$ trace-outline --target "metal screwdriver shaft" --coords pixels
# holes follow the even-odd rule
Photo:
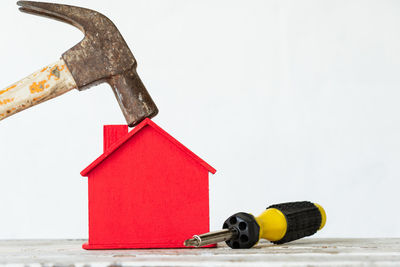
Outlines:
[[[222,229],[224,230],[215,231],[199,235],[194,235],[192,239],[189,239],[184,242],[184,245],[187,246],[199,247],[217,243],[229,240],[233,238],[238,234],[236,230],[234,229]]]

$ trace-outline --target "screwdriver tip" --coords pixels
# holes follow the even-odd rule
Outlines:
[[[196,236],[195,235],[192,239],[188,239],[184,241],[184,246],[189,247],[198,247],[200,243],[200,241],[198,237]]]

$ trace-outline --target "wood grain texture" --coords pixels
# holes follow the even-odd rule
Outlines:
[[[23,110],[40,103],[60,95],[77,87],[76,86],[75,82],[64,61],[60,60],[47,66],[14,84],[0,91],[0,120],[1,120]]]
[[[0,266],[13,266],[17,267],[40,266],[50,267],[55,266],[93,267],[124,266],[227,266],[231,267],[264,266],[400,266],[400,238],[384,239],[328,239],[307,238],[281,245],[274,245],[268,242],[262,242],[252,249],[234,250],[222,244],[219,248],[204,249],[149,249],[127,250],[97,250],[87,251],[82,249],[81,245],[85,240],[24,240],[0,241]]]

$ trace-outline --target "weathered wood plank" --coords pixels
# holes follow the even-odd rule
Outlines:
[[[233,267],[238,266],[400,266],[400,239],[396,238],[390,239],[323,239],[308,238],[282,245],[274,245],[267,242],[260,243],[257,247],[246,250],[234,250],[223,245],[212,249],[167,249],[117,250],[87,251],[80,248],[84,240],[22,240],[0,241],[0,266],[50,266],[72,266],[81,267],[126,266],[229,266]]]

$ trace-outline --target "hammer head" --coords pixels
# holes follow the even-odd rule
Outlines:
[[[80,29],[85,35],[82,41],[63,54],[62,57],[71,73],[80,91],[103,82],[108,82],[111,86],[127,122],[130,127],[132,127],[144,119],[154,117],[158,112],[157,108],[136,72],[137,63],[133,55],[122,36],[114,24],[105,16],[95,11],[84,8],[66,5],[27,1],[17,1],[21,11],[32,14],[39,15],[58,20],[68,23]]]

